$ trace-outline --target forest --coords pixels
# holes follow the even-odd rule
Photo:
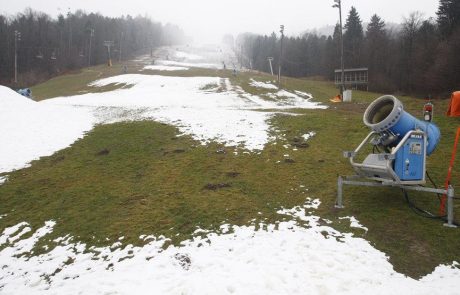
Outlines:
[[[345,68],[369,68],[369,90],[380,92],[410,94],[422,96],[435,96],[446,95],[460,86],[460,56],[458,52],[460,45],[460,0],[440,0],[436,18],[425,19],[421,13],[414,12],[404,18],[401,24],[395,28],[387,26],[384,19],[374,14],[365,27],[357,9],[352,7],[345,19],[343,36]],[[269,37],[248,33],[239,35],[237,39],[237,49],[240,53],[240,59],[246,67],[269,73],[270,69],[267,57],[274,57],[274,67],[281,59],[282,75],[294,77],[307,77],[318,76],[330,80],[334,79],[334,69],[340,69],[340,25],[337,24],[332,36],[319,35],[315,33],[306,33],[299,37],[284,37],[282,55],[280,59],[281,36],[273,33]]]
[[[59,74],[91,65],[101,64],[107,62],[108,51],[103,42],[112,41],[111,54],[114,61],[125,60],[142,53],[148,53],[157,46],[179,44],[185,41],[184,32],[175,25],[157,23],[146,17],[137,16],[137,17],[126,16],[114,18],[106,17],[96,13],[86,13],[80,10],[60,15],[55,19],[48,15],[31,9],[27,9],[22,13],[12,16],[0,15],[0,84],[7,85],[14,87],[32,85]],[[17,83],[14,82],[15,54],[17,54]]]

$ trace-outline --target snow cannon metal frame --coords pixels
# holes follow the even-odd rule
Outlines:
[[[452,185],[447,189],[441,189],[424,187],[426,171],[426,157],[433,153],[439,142],[441,134],[439,128],[431,122],[421,121],[404,111],[403,104],[395,97],[388,94],[377,99],[369,105],[364,114],[363,119],[364,124],[372,130],[355,150],[344,152],[344,157],[348,158],[357,175],[349,177],[338,176],[338,189],[336,207],[343,208],[343,184],[367,186],[387,186],[398,187],[404,190],[415,190],[447,195],[448,199],[448,226],[453,226],[453,205],[454,191]],[[373,146],[373,152],[367,155],[363,162],[357,162],[357,157],[367,143]],[[354,181],[360,177],[374,182],[366,182]]]

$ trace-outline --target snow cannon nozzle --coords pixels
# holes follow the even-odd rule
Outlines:
[[[408,132],[418,130],[425,132],[427,137],[427,155],[430,155],[434,151],[440,140],[440,129],[433,123],[420,120],[416,118],[404,110],[402,102],[392,95],[385,95],[378,98],[368,106],[364,114],[363,120],[364,124],[376,132],[382,134],[381,144],[388,148],[396,147]]]

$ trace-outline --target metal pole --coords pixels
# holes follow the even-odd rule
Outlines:
[[[344,208],[343,203],[343,180],[342,176],[339,176],[338,179],[337,197],[335,208],[342,209]]]
[[[17,83],[18,81],[17,76],[18,78],[18,69],[17,62],[18,58],[17,49],[17,42],[21,40],[21,34],[19,31],[15,30],[14,33],[14,43],[15,48],[14,63],[14,82]]]
[[[343,91],[345,90],[344,73],[344,52],[343,33],[342,15],[342,11],[341,0],[334,0],[335,3],[337,3],[333,5],[334,8],[338,8],[339,10],[339,18],[340,28],[340,32],[341,54],[341,93],[343,96]]]
[[[268,59],[270,67],[272,77],[273,76],[274,76],[273,70],[272,63],[273,58],[271,57],[268,58]]]
[[[121,32],[120,42],[119,47],[119,62],[123,61],[122,60],[122,44],[123,32]]]
[[[72,31],[71,16],[70,7],[69,10],[67,14],[69,26],[69,55],[71,55],[72,47]]]
[[[340,27],[341,46],[341,89],[341,93],[343,96],[343,91],[345,90],[344,77],[344,51],[343,32],[342,17],[342,13],[341,0],[338,0],[339,8]]]
[[[284,25],[281,25],[280,28],[281,37],[280,48],[280,53],[278,65],[279,65],[278,72],[278,86],[280,89],[281,85],[281,77],[282,59],[283,44],[284,34]]]
[[[454,198],[454,189],[450,184],[447,190],[447,199],[448,197],[447,204],[447,224],[445,224],[445,226],[450,227],[456,227],[453,222],[454,218],[453,202]]]
[[[17,31],[15,31],[15,49],[14,66],[14,82],[17,83]]]
[[[94,29],[90,29],[90,35],[89,44],[88,61],[88,66],[91,66],[91,52],[92,42],[92,38],[94,35]]]

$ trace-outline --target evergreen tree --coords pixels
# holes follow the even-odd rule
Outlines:
[[[385,27],[385,22],[375,13],[371,18],[371,20],[367,27],[366,35],[365,39],[364,52],[366,64],[369,69],[369,78],[370,88],[378,90],[385,90],[379,85],[388,85],[388,82],[382,83],[382,81],[388,80],[388,73],[386,64],[387,62],[387,53],[388,39]]]
[[[440,2],[437,13],[438,19],[437,17],[437,22],[442,35],[445,38],[450,36],[454,31],[456,29],[460,26],[460,0],[440,0]]]
[[[371,20],[367,27],[366,37],[371,39],[378,38],[385,34],[385,22],[376,14],[374,14],[371,18]]]
[[[352,6],[345,24],[344,43],[344,49],[345,61],[346,67],[357,67],[361,66],[361,50],[363,43],[364,36],[363,31],[362,22],[357,11],[355,7]]]

